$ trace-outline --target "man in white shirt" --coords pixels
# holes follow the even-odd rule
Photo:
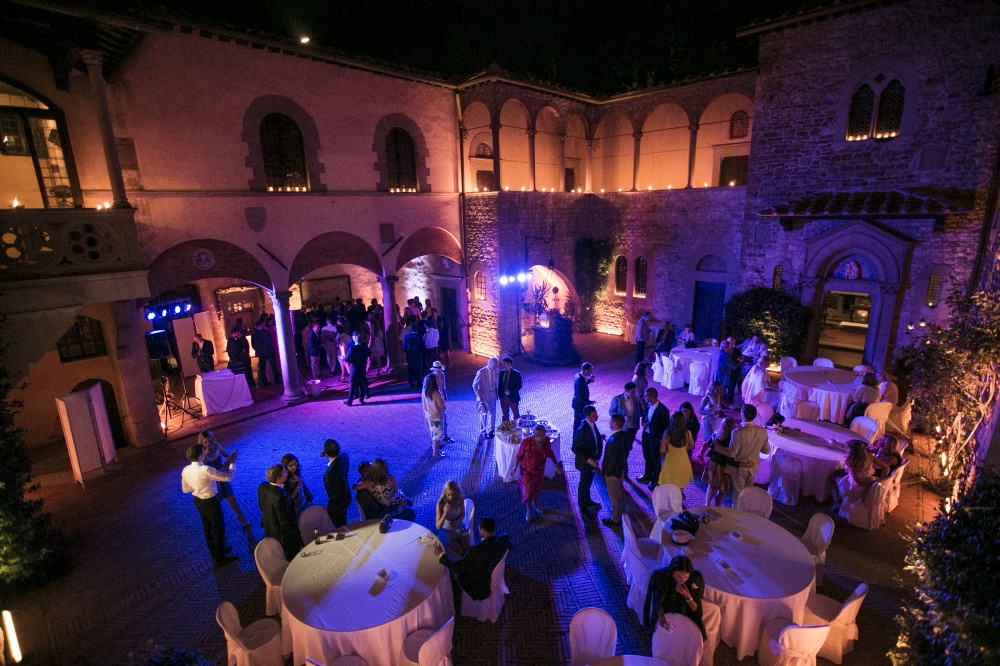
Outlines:
[[[195,506],[200,516],[207,545],[213,560],[217,566],[226,564],[238,559],[231,552],[226,543],[224,523],[217,482],[229,482],[232,478],[236,453],[229,457],[228,473],[204,465],[205,449],[201,444],[195,444],[187,449],[186,456],[191,463],[182,470],[181,478],[182,484],[182,492],[192,494]]]
[[[500,363],[499,358],[493,357],[488,360],[487,365],[477,371],[473,381],[472,386],[476,399],[476,404],[480,426],[480,436],[485,439],[494,437],[495,430],[498,378]]]
[[[427,328],[423,338],[425,349],[426,361],[428,366],[439,360],[439,344],[440,334],[434,322],[426,321]]]
[[[733,507],[737,506],[739,494],[746,487],[753,484],[759,465],[759,453],[770,453],[767,431],[753,422],[757,415],[756,407],[748,404],[742,408],[742,425],[732,433],[729,456],[737,462],[739,466],[725,466],[725,472],[731,476],[733,500]]]
[[[637,322],[635,331],[636,353],[635,360],[636,364],[645,360],[645,349],[646,343],[651,334],[651,329],[649,323],[651,315],[651,311],[645,311],[642,316]]]

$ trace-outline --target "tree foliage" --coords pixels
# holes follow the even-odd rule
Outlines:
[[[777,359],[783,356],[791,356],[797,358],[801,355],[808,332],[811,316],[809,309],[801,303],[800,299],[787,292],[766,287],[758,287],[733,295],[726,304],[723,324],[725,335],[733,337],[740,341],[759,333],[767,343],[771,357]]]
[[[593,316],[595,304],[607,286],[607,281],[613,260],[614,245],[610,239],[597,239],[582,237],[577,240],[574,248],[575,276],[576,290],[580,301],[577,313],[580,331],[589,331],[593,329]]]

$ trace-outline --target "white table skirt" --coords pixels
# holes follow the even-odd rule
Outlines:
[[[768,435],[773,454],[779,452],[797,458],[802,464],[801,492],[823,502],[827,499],[831,484],[831,476],[835,470],[843,467],[846,457],[846,449],[830,444],[831,440],[845,442],[856,437],[850,430],[833,424],[807,421],[795,419],[787,419],[784,424],[786,429],[780,434],[770,431]],[[789,432],[788,428],[797,428],[800,432]]]
[[[712,349],[708,347],[696,348],[674,347],[669,354],[674,363],[674,370],[682,373],[684,384],[690,384],[690,364],[694,361],[699,361],[705,363],[711,371]],[[709,381],[713,381],[710,375]]]
[[[800,366],[783,371],[783,379],[797,387],[801,396],[805,395],[809,400],[818,404],[820,408],[820,419],[843,423],[847,408],[857,389],[852,372],[846,370],[805,366]]]
[[[311,542],[292,560],[282,580],[282,623],[285,649],[292,648],[295,666],[301,666],[308,657],[320,663],[328,663],[340,656],[358,654],[370,664],[399,665],[403,642],[408,634],[422,628],[442,626],[455,612],[450,577],[433,552],[434,537],[421,544],[417,538],[432,536],[426,528],[397,518],[386,535],[379,534],[377,519],[344,527],[344,538],[317,545]],[[383,582],[377,575],[382,569],[390,572],[388,580]]]
[[[675,555],[686,554],[704,577],[706,599],[720,606],[722,617],[720,633],[721,640],[737,650],[737,660],[756,653],[762,627],[770,620],[783,616],[801,624],[815,573],[812,557],[802,543],[790,533],[778,525],[757,515],[725,508],[699,508],[694,513],[708,512],[719,517],[715,521],[701,525],[694,540],[685,549],[673,543],[669,529],[662,526],[670,521],[655,521],[650,537],[664,544],[662,564],[666,567]],[[736,530],[743,535],[738,539],[731,534]],[[724,560],[729,566],[728,571],[721,564]]]
[[[515,444],[508,442],[497,432],[494,441],[494,450],[497,472],[506,483],[516,480],[514,473],[516,455],[520,445],[520,441]],[[549,432],[550,443],[557,461],[561,461],[561,436],[559,431],[554,430]],[[555,465],[551,460],[547,460],[544,474],[546,478],[554,478],[556,471]]]
[[[201,404],[202,416],[231,411],[243,407],[250,406],[254,403],[244,374],[234,374],[231,370],[225,369],[213,372],[198,374],[195,379],[195,393]]]
[[[637,655],[619,655],[611,657],[605,658],[590,663],[589,666],[666,666],[666,662],[656,658]]]

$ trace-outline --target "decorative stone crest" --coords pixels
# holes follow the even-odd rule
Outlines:
[[[214,254],[211,250],[204,248],[200,248],[192,254],[192,263],[195,268],[201,271],[207,271],[212,269],[216,262],[216,258]]]

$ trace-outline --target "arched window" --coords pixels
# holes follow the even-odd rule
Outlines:
[[[738,139],[747,137],[749,133],[749,120],[748,115],[745,111],[739,110],[731,115],[729,129],[729,139]]]
[[[416,158],[414,143],[409,134],[399,127],[391,129],[386,138],[386,151],[388,170],[388,180],[390,188],[417,189]]]
[[[647,280],[648,268],[647,261],[642,257],[635,259],[634,272],[634,282],[633,295],[637,297],[645,297],[647,290]]]
[[[624,256],[620,256],[616,259],[615,266],[615,272],[614,276],[615,282],[615,294],[623,296],[626,292],[627,282],[627,260]]]
[[[493,154],[492,148],[488,143],[482,142],[477,145],[474,153],[474,157],[481,158],[492,158]]]
[[[724,260],[720,257],[716,255],[706,255],[700,259],[696,266],[696,270],[704,272],[723,273],[727,273],[727,268]]]
[[[477,271],[474,275],[474,300],[485,301],[486,299],[486,277],[482,271]]]
[[[106,347],[101,323],[99,320],[84,316],[78,315],[74,324],[59,340],[57,344],[57,349],[62,363],[107,355]]]
[[[783,290],[783,266],[780,265],[776,265],[773,270],[772,283],[772,290]]]
[[[847,141],[857,141],[869,139],[871,130],[872,118],[875,106],[875,94],[871,87],[865,83],[852,95],[848,120]]]
[[[260,136],[265,176],[265,183],[268,191],[309,191],[309,186],[302,133],[299,128],[291,118],[281,114],[273,113],[264,117],[260,126]]]
[[[879,95],[878,110],[874,135],[875,139],[890,139],[898,136],[902,122],[904,99],[904,88],[898,79],[893,79]]]

